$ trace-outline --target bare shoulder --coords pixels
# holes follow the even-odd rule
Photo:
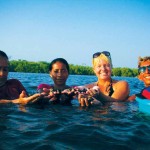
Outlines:
[[[114,87],[120,87],[125,88],[123,87],[128,88],[129,85],[127,81],[121,80],[119,81],[115,81],[114,83]]]
[[[113,98],[121,100],[126,100],[128,97],[130,92],[130,88],[129,87],[128,82],[121,80],[119,82],[118,80],[115,84],[114,82],[113,85],[114,92],[112,96]]]

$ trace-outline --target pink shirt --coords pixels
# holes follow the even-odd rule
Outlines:
[[[19,96],[24,89],[26,91],[24,87],[19,80],[15,79],[10,79],[9,81],[8,79],[4,86],[0,87],[0,99],[6,99],[11,100],[19,98]]]

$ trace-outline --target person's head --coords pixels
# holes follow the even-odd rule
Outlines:
[[[50,63],[49,67],[49,71],[50,75],[53,80],[55,85],[58,86],[64,86],[66,85],[66,81],[68,77],[69,73],[69,65],[67,61],[65,59],[61,58],[57,58],[55,59]]]
[[[150,86],[150,56],[146,56],[146,57],[141,58],[143,57],[139,57],[138,64],[138,74],[139,72],[138,78],[144,82],[145,86]]]
[[[112,63],[110,53],[108,51],[104,51],[102,52],[98,52],[94,54],[93,55],[92,63],[93,67],[93,69],[95,73],[98,78],[102,79],[106,80],[104,79],[109,79],[111,78],[112,70]]]
[[[4,52],[0,50],[0,86],[2,86],[6,83],[7,79],[8,73],[9,62],[8,57],[5,52]]]

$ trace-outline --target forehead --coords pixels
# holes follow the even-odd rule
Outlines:
[[[56,63],[52,65],[52,69],[66,69],[66,65],[64,63],[60,62],[56,62]]]
[[[99,59],[95,60],[94,64],[96,65],[109,64],[110,64],[108,60],[102,59]]]
[[[3,57],[0,56],[0,66],[8,66],[9,63],[7,59]]]
[[[147,61],[142,61],[140,65],[141,66],[149,66],[150,64],[150,60],[145,60]]]

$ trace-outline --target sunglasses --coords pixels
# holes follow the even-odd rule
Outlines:
[[[139,67],[138,70],[139,74],[142,73],[144,73],[146,70],[147,67],[148,71],[150,71],[150,66],[142,66],[144,67]]]
[[[110,52],[106,51],[102,51],[104,52],[98,52],[93,54],[93,58],[97,58],[98,57],[102,54],[105,54],[103,55],[110,57],[108,58],[112,58],[110,56]]]

